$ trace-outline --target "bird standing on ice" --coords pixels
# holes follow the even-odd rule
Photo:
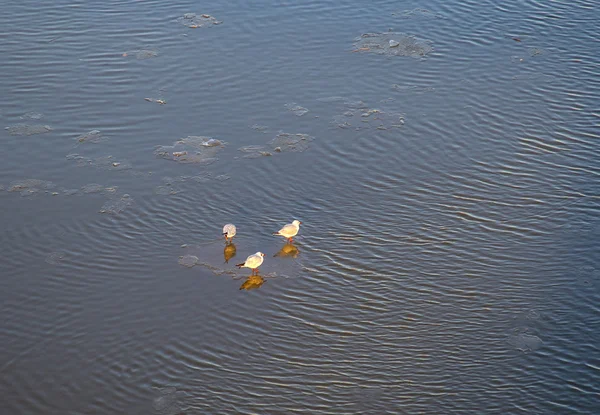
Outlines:
[[[226,224],[223,228],[223,234],[226,240],[226,242],[233,239],[233,238],[236,234],[236,226],[232,224]]]
[[[274,232],[273,235],[277,235],[286,237],[290,243],[293,242],[292,238],[298,234],[299,230],[299,225],[303,222],[296,220],[295,220],[290,224],[288,224],[281,228],[278,232]]]
[[[235,265],[240,268],[245,267],[250,268],[252,271],[252,275],[256,271],[258,274],[258,269],[263,262],[264,260],[264,253],[260,252],[256,253],[247,257],[246,262]]]

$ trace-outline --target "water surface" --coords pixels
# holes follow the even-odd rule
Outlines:
[[[0,391],[7,414],[291,413],[334,414],[461,413],[595,413],[599,394],[600,206],[598,10],[594,2],[389,1],[208,3],[143,1],[47,2],[32,0],[5,4],[0,19],[1,91],[0,244]],[[368,33],[412,47],[398,53],[355,46],[358,38]],[[232,266],[258,250],[267,253],[260,280]],[[295,218],[304,221],[294,249],[270,234]],[[227,261],[219,231],[229,221],[238,225],[235,256]],[[185,13],[208,14],[220,23],[191,28]]]

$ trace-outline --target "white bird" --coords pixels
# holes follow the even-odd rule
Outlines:
[[[299,225],[303,222],[296,220],[294,220],[291,224],[287,224],[278,231],[279,232],[274,232],[273,235],[277,235],[286,237],[290,243],[292,242],[292,238],[298,234],[299,230]]]
[[[246,262],[235,265],[240,268],[245,267],[252,269],[252,274],[254,274],[255,270],[258,274],[258,269],[263,262],[264,260],[264,253],[260,252],[256,253],[247,257]]]
[[[233,238],[236,234],[236,226],[232,224],[226,224],[223,228],[223,234],[227,242],[229,239],[233,239]]]

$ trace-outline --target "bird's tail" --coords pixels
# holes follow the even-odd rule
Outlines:
[[[240,268],[246,264],[244,263],[239,263],[241,264],[236,264],[236,266]]]
[[[279,232],[273,232],[272,235],[280,235]]]

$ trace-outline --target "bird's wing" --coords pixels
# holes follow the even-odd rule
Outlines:
[[[252,255],[248,257],[246,261],[246,266],[251,268],[255,268],[259,266],[261,262],[260,260],[263,259],[259,256],[255,255]]]
[[[297,232],[297,228],[292,224],[286,224],[279,232],[280,234],[286,236],[291,235],[295,235]]]

